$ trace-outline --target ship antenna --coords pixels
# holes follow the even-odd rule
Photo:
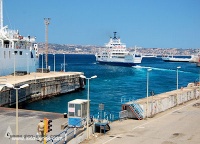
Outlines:
[[[0,0],[0,27],[2,30],[3,26],[3,0]]]

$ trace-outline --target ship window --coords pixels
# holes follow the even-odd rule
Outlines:
[[[31,58],[33,58],[33,53],[31,51]]]
[[[14,51],[14,54],[17,55],[18,51]]]
[[[69,104],[69,107],[74,107],[74,104]]]
[[[9,41],[4,41],[4,47],[9,48]]]
[[[74,112],[69,112],[69,116],[74,116]]]
[[[81,107],[81,105],[80,104],[76,104],[75,107],[75,112],[74,116],[78,117],[76,116],[80,117],[81,115],[81,111],[80,113]]]
[[[20,55],[22,55],[22,51],[20,51]]]
[[[4,51],[4,58],[6,58],[6,51]]]

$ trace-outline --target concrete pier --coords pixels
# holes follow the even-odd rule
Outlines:
[[[199,97],[199,87],[198,85],[193,83],[189,83],[187,87],[183,87],[180,89],[171,91],[156,95],[143,98],[136,101],[130,101],[123,105],[122,104],[122,109],[128,111],[128,118],[137,118],[137,114],[132,111],[136,110],[137,112],[137,108],[131,107],[130,106],[132,103],[139,104],[140,109],[141,107],[141,111],[140,113],[142,116],[142,118],[152,117],[159,113],[167,110],[194,99],[198,99]]]
[[[57,72],[43,73],[39,73],[35,72],[37,73],[31,73],[27,75],[19,76],[15,76],[11,75],[0,77],[0,106],[10,106],[15,105],[16,101],[16,90],[14,89],[9,88],[5,86],[6,83],[10,83],[16,87],[18,87],[24,84],[28,84],[29,86],[25,88],[21,89],[20,88],[18,92],[19,98],[19,103],[37,100],[66,93],[78,90],[83,88],[85,84],[84,85],[84,80],[79,76],[81,75],[85,75],[81,72]]]

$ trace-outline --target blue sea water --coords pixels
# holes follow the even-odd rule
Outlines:
[[[143,60],[139,67],[135,68],[131,67],[123,67],[117,66],[101,65],[95,62],[95,55],[89,55],[65,54],[66,64],[66,71],[73,71],[84,72],[86,77],[90,77],[94,75],[98,75],[96,79],[90,79],[90,94],[91,106],[90,108],[91,114],[98,114],[98,107],[100,103],[104,103],[105,111],[110,112],[115,115],[116,120],[121,109],[121,98],[126,96],[126,99],[133,99],[135,100],[146,97],[147,81],[147,69],[150,68],[153,70],[149,72],[149,92],[154,91],[155,94],[157,94],[176,89],[177,81],[177,67],[181,66],[178,72],[179,88],[186,86],[190,82],[198,81],[200,68],[196,67],[196,63],[178,62],[165,62],[160,58],[143,58]],[[38,110],[42,111],[64,113],[68,111],[67,107],[67,103],[72,100],[77,99],[87,99],[87,84],[84,90],[79,92],[66,94],[48,99],[43,100],[34,102],[28,104],[24,107],[25,109]],[[56,71],[63,70],[64,58],[63,54],[57,54],[55,58],[56,58]],[[49,55],[49,65],[51,66],[51,70],[53,71],[54,61],[53,55]],[[40,58],[40,67],[41,65],[41,56]]]

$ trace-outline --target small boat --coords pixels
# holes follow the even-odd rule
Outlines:
[[[122,44],[120,38],[117,38],[116,35],[117,32],[114,32],[114,37],[112,38],[111,36],[110,41],[104,46],[106,47],[104,51],[98,52],[100,53],[95,54],[96,60],[98,63],[103,64],[113,65],[120,66],[134,66],[141,63],[142,59],[142,56],[136,53],[136,46],[134,52],[129,52],[126,48],[126,46],[123,42]]]

